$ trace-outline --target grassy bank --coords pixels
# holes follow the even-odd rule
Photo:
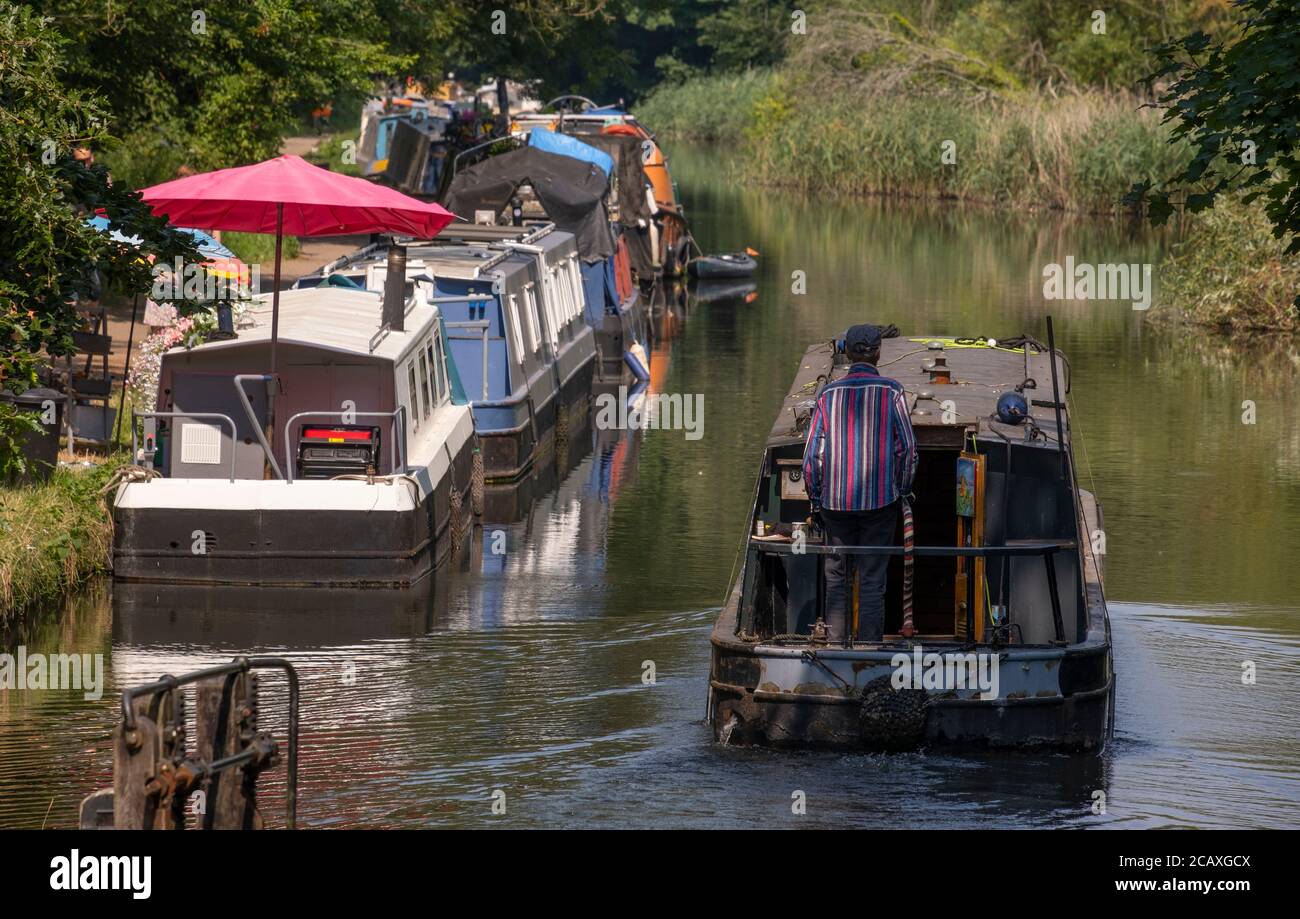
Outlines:
[[[274,234],[265,234],[228,231],[222,234],[222,243],[247,265],[257,264],[274,267],[275,239]],[[300,249],[300,242],[296,236],[285,236],[282,241],[281,254],[284,261],[292,260],[298,256]]]
[[[46,484],[27,487],[0,486],[0,621],[11,618],[32,605],[57,600],[93,576],[104,571],[108,565],[112,531],[111,518],[99,493],[121,461],[112,459],[102,465],[89,467],[60,467]]]
[[[699,76],[685,82],[662,85],[636,107],[636,116],[663,137],[709,142],[732,141],[745,136],[752,126],[759,101],[769,96],[778,78],[771,70],[753,70],[738,74]]]
[[[1168,145],[1168,130],[1128,95],[1090,91],[1054,98],[1032,92],[975,102],[954,97],[860,96],[813,100],[788,90],[781,75],[758,72],[736,76],[704,77],[691,82],[661,87],[638,109],[638,115],[666,137],[742,142],[745,149],[739,165],[744,180],[821,192],[958,199],[1029,209],[1046,208],[1114,214],[1134,181],[1169,174],[1188,153],[1178,145]]]

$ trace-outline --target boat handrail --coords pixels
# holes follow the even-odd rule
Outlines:
[[[223,420],[230,425],[231,433],[231,451],[229,480],[232,484],[235,480],[235,445],[237,441],[237,430],[233,419],[226,415],[221,413],[201,412],[197,413],[185,412],[161,412],[151,411],[147,412],[132,410],[132,443],[131,456],[134,463],[137,453],[137,436],[135,420],[139,418],[185,418],[194,419],[211,418]]]
[[[294,467],[290,449],[291,445],[290,430],[294,422],[305,417],[321,417],[342,419],[368,417],[390,419],[393,437],[390,446],[390,460],[393,474],[405,473],[407,464],[407,451],[405,421],[405,406],[399,406],[391,412],[325,411],[307,411],[296,413],[285,422],[284,431],[285,468],[287,473],[286,481],[289,485],[294,483],[293,472]]]
[[[522,139],[524,132],[513,132],[508,134],[491,138],[483,142],[460,151],[452,160],[452,169],[446,181],[448,182],[455,177],[459,170],[459,163],[464,157],[505,141],[512,140],[518,141]]]
[[[233,378],[233,383],[246,415],[261,445],[267,461],[278,479],[283,479],[284,475],[276,462],[272,449],[255,414],[251,403],[243,386],[244,382],[250,380],[266,383],[276,383],[276,376],[268,374],[236,374]]]
[[[489,383],[489,359],[488,348],[489,332],[491,324],[487,319],[481,320],[444,322],[447,329],[478,329],[481,335],[471,338],[457,337],[457,340],[473,340],[473,338],[480,338],[482,346],[482,400],[487,402]]]
[[[508,250],[501,250],[474,267],[473,279],[477,280],[484,276],[511,257],[514,253]]]
[[[914,546],[909,550],[902,546],[833,546],[805,541],[800,547],[793,542],[774,542],[759,538],[751,538],[750,546],[761,551],[778,554],[865,555],[897,555],[912,554],[918,556],[986,557],[1050,555],[1059,551],[1077,549],[1079,544],[1074,540],[1026,542],[1003,546]]]
[[[914,546],[910,550],[902,546],[832,546],[819,543],[801,542],[776,543],[750,537],[749,548],[770,554],[855,556],[864,555],[911,555],[921,557],[966,557],[983,558],[1020,557],[1038,555],[1044,560],[1048,590],[1051,603],[1056,642],[1065,642],[1065,633],[1054,558],[1059,551],[1078,550],[1079,544],[1074,540],[1047,540],[996,546]]]
[[[319,268],[317,272],[324,281],[330,274],[355,262],[360,261],[381,249],[387,247],[388,242],[377,242],[369,244],[356,252],[343,255]]]

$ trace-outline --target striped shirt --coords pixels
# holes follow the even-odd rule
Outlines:
[[[864,511],[884,507],[909,492],[917,466],[916,444],[903,388],[897,381],[881,376],[873,365],[856,362],[844,377],[822,387],[813,411],[804,459],[805,486],[814,506],[834,511]]]

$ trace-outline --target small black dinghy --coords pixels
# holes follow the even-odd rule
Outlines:
[[[757,263],[751,250],[742,252],[698,257],[690,261],[687,266],[689,273],[696,278],[707,279],[740,278],[751,276],[756,271]]]

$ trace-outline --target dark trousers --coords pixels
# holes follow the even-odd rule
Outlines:
[[[883,638],[884,618],[884,601],[890,556],[881,554],[850,556],[829,554],[825,559],[826,592],[825,599],[825,617],[831,641],[842,641],[849,628],[851,612],[850,583],[845,569],[850,566],[858,574],[859,592],[859,627],[857,637],[867,641],[879,641]],[[899,506],[894,502],[880,509],[860,512],[821,511],[829,546],[893,546]]]

